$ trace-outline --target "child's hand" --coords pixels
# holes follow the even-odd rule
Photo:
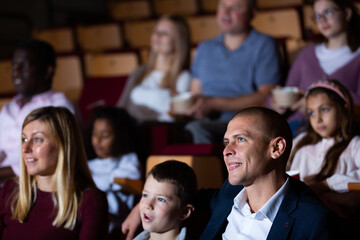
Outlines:
[[[299,111],[303,113],[304,114],[306,114],[306,108],[305,93],[306,91],[302,89],[298,89],[298,93],[303,96],[291,106],[290,109],[293,111]]]
[[[279,113],[280,114],[284,114],[286,112],[287,108],[279,107],[278,106],[275,102],[274,98],[271,98],[270,105],[271,109]]]
[[[304,114],[306,114],[306,104],[305,97],[303,97],[301,98],[291,106],[291,110],[294,111],[299,111],[303,113]]]
[[[131,240],[134,238],[141,223],[140,213],[139,208],[139,204],[137,204],[132,210],[125,220],[121,225],[122,233],[127,236],[125,240]]]

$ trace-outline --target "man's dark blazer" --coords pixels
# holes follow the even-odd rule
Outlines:
[[[289,179],[289,185],[286,190],[284,198],[273,223],[267,238],[268,240],[297,239],[301,240],[308,239],[335,239],[336,217],[304,183],[291,177]],[[221,236],[224,231],[227,224],[227,218],[231,211],[233,204],[234,197],[240,192],[243,186],[232,186],[227,179],[222,187],[213,197],[210,204],[212,215],[199,240],[210,240],[221,239]]]

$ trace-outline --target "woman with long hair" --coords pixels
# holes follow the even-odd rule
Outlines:
[[[297,86],[302,94],[314,82],[320,79],[336,79],[344,85],[349,91],[354,101],[355,105],[360,105],[360,30],[360,16],[357,9],[351,0],[315,0],[313,6],[314,14],[313,18],[319,30],[325,41],[318,44],[311,44],[302,50],[292,65],[285,86]],[[303,97],[289,108],[295,112],[288,118],[289,122],[298,123],[305,121],[305,98]],[[285,112],[286,109],[280,109],[274,103],[273,108],[280,112]]]
[[[73,114],[64,107],[44,107],[32,111],[25,119],[22,127],[21,144],[21,159],[20,174],[18,178],[6,181],[1,189],[0,196],[0,214],[2,220],[0,224],[2,239],[103,239],[107,238],[108,223],[107,202],[105,194],[96,188],[88,167],[80,131]]]
[[[177,93],[189,91],[191,77],[189,72],[190,54],[190,38],[188,26],[183,18],[173,15],[166,15],[160,18],[151,37],[151,50],[147,65],[142,66],[135,70],[128,80],[127,85],[121,98],[118,103],[118,106],[125,108],[133,117],[140,121],[150,120],[163,121],[172,121],[173,119],[169,114],[171,96]]]

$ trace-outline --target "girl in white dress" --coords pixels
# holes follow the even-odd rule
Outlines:
[[[140,165],[137,154],[134,151],[136,130],[134,121],[124,109],[108,107],[98,108],[94,114],[91,121],[91,145],[97,157],[88,162],[92,176],[98,188],[106,193],[109,207],[110,219],[110,235],[120,229],[121,224],[132,208],[134,203],[134,195],[124,191],[120,185],[114,183],[114,178],[117,177],[133,179],[141,179],[141,174]]]
[[[360,137],[356,135],[356,118],[354,112],[353,101],[348,91],[342,84],[335,80],[317,81],[310,86],[306,93],[307,131],[295,138],[294,142],[294,146],[290,160],[290,170],[299,170],[300,174],[300,179],[306,183],[334,210],[342,216],[353,213],[354,208],[358,208],[359,200],[348,191],[347,182],[360,182]]]

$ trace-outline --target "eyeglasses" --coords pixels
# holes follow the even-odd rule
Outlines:
[[[339,9],[333,8],[329,8],[325,10],[321,13],[315,13],[313,17],[312,17],[315,22],[321,21],[320,20],[322,17],[325,20],[332,18],[335,16],[335,12],[338,11],[342,11]]]

